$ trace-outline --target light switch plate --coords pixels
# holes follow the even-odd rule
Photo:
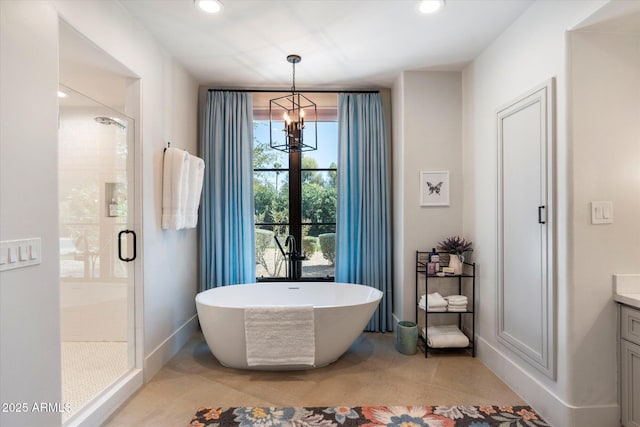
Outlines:
[[[0,242],[0,271],[4,271],[14,269],[36,265],[41,263],[41,238],[30,238],[28,239],[23,239]]]
[[[613,206],[612,201],[591,201],[591,224],[609,224],[613,223]]]

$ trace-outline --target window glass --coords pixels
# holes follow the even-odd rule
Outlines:
[[[277,237],[279,244],[284,245],[285,238],[289,233],[288,225],[277,225],[273,226],[263,225],[260,226],[256,225],[256,273],[257,279],[268,278],[277,278],[275,277],[285,278],[287,274],[287,266],[283,255],[274,237]]]
[[[256,269],[257,279],[276,278],[287,278],[287,263],[276,242],[276,236],[285,251],[284,242],[291,229],[302,231],[302,235],[294,236],[297,243],[297,251],[305,253],[308,259],[302,262],[302,277],[306,279],[313,278],[331,279],[334,275],[337,195],[337,121],[317,122],[318,142],[318,149],[290,155],[269,147],[269,122],[265,120],[254,120],[254,176],[253,180],[255,204],[256,246]],[[289,185],[291,177],[300,177],[301,185],[297,194]],[[291,203],[300,203],[300,209],[291,209]],[[307,134],[304,139],[313,138],[313,134]],[[298,212],[298,217],[293,217],[291,212]],[[317,126],[307,126],[313,130]]]
[[[256,224],[267,223],[289,223],[289,186],[288,182],[289,170],[277,170],[275,171],[254,171],[254,192],[255,214],[254,220]]]
[[[315,168],[336,168],[338,152],[337,147],[337,128],[338,122],[318,122],[318,143],[317,150],[302,152],[302,167],[306,168],[312,158],[314,167]]]
[[[335,275],[335,231],[336,227],[334,223],[333,225],[324,225],[313,228],[310,226],[303,226],[303,250],[306,252],[308,260],[302,262],[302,277],[309,278],[333,278]]]

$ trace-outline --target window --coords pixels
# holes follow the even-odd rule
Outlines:
[[[308,259],[302,262],[302,276],[303,280],[316,279],[333,280],[334,274],[337,192],[337,123],[333,114],[332,120],[318,122],[318,150],[300,153],[287,154],[269,147],[269,122],[258,113],[254,112],[254,184],[256,244],[256,270],[257,280],[287,277],[287,265],[273,237],[277,237],[282,245],[289,234],[295,237],[297,250],[305,252]]]

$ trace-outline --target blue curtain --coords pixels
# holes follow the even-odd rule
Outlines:
[[[200,151],[206,165],[203,186],[200,233],[201,279],[200,289],[204,290],[221,286],[255,281],[255,258],[253,186],[252,182],[253,170],[252,164],[253,134],[252,99],[249,93],[210,91],[207,97],[203,120],[203,128]]]
[[[382,290],[383,298],[365,330],[382,332],[392,330],[392,267],[391,226],[388,169],[388,151],[383,107],[380,93],[345,93],[339,95],[338,102],[339,141],[338,168],[338,194],[336,248],[336,281],[366,285]]]

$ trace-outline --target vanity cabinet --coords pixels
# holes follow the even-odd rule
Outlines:
[[[621,391],[621,419],[623,427],[640,427],[640,310],[621,305],[620,314],[621,325],[620,326],[620,346],[621,368],[620,377]]]

